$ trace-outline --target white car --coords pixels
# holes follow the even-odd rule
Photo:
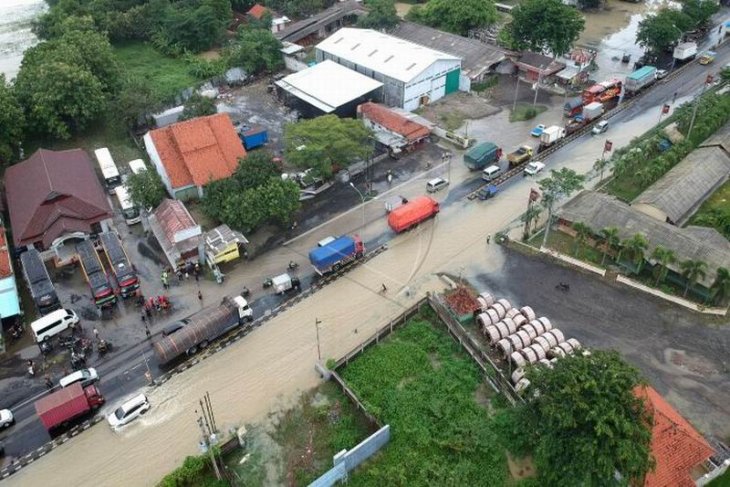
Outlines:
[[[442,178],[435,178],[427,182],[426,189],[428,193],[433,193],[445,188],[449,185],[449,180]]]
[[[77,382],[81,382],[82,387],[85,387],[98,381],[100,379],[95,368],[88,368],[86,369],[82,369],[72,373],[60,379],[59,384],[62,389]]]
[[[524,170],[524,174],[533,176],[540,172],[545,168],[545,164],[543,162],[537,161],[533,161],[535,162],[530,162]]]
[[[15,423],[15,419],[12,412],[8,409],[2,409],[0,412],[0,428],[7,428]]]
[[[664,78],[668,75],[668,71],[663,69],[658,69],[656,72],[656,79],[660,80]]]
[[[600,121],[593,127],[592,132],[593,135],[599,135],[607,131],[609,127],[609,125],[608,121]]]
[[[150,403],[144,394],[140,394],[125,402],[106,418],[109,424],[113,429],[123,426],[127,424],[141,415],[145,414],[151,407]]]

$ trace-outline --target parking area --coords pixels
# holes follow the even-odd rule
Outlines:
[[[553,263],[542,257],[529,257],[515,251],[502,248],[504,259],[501,269],[494,273],[473,275],[468,277],[478,290],[486,290],[520,305],[529,305],[541,316],[547,316],[555,327],[564,331],[565,335],[577,338],[585,347],[618,350],[627,361],[637,367],[649,383],[700,430],[706,435],[719,437],[726,442],[730,439],[730,376],[728,352],[730,348],[730,320],[701,315],[650,296]],[[569,283],[570,289],[566,292],[555,289],[559,282]]]

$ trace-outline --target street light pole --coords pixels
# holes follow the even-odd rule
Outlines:
[[[315,319],[315,323],[316,335],[317,345],[318,361],[322,362],[321,361],[321,350],[320,345],[319,328],[319,324],[321,324],[321,321],[316,318]]]
[[[357,192],[361,199],[362,203],[362,226],[364,230],[364,228],[366,223],[365,218],[365,199],[364,195],[360,192],[352,182],[348,184]]]

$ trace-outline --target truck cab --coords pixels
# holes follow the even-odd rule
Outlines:
[[[240,322],[247,321],[253,321],[253,312],[248,303],[246,299],[242,296],[236,296],[232,298],[238,310],[238,314]]]
[[[533,153],[533,149],[529,146],[523,145],[516,150],[511,153],[507,156],[510,166],[515,166],[520,164],[528,160],[532,157]]]

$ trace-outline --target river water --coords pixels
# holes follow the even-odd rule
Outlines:
[[[4,73],[7,79],[14,78],[18,71],[25,50],[39,41],[31,31],[31,22],[48,8],[44,0],[0,0],[0,73]]]

